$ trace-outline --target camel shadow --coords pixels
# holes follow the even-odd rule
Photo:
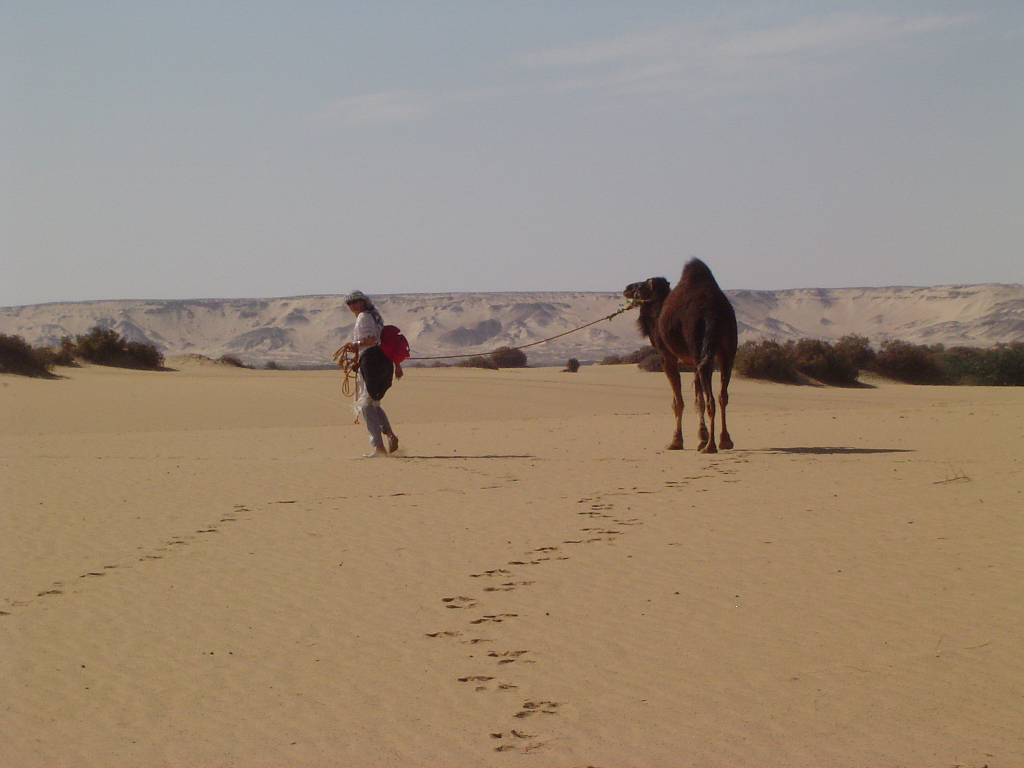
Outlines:
[[[754,452],[799,455],[861,455],[884,454],[916,452],[912,449],[878,448],[860,448],[836,446],[797,446],[793,447],[775,447],[755,450]]]
[[[456,454],[448,455],[403,455],[393,457],[395,458],[411,460],[455,460],[478,459],[535,459],[538,457],[528,454],[523,454],[501,455],[497,454],[475,455]]]

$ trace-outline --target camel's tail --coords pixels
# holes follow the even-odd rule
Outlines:
[[[705,328],[700,355],[700,359],[696,361],[699,367],[713,361],[717,353],[720,339],[720,335],[716,318],[712,312],[704,317],[705,324]]]

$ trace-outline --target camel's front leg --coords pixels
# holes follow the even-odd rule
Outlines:
[[[684,409],[681,387],[681,382],[678,364],[674,358],[670,362],[663,354],[661,358],[662,366],[673,392],[673,409],[675,420],[675,429],[672,442],[666,447],[670,450],[683,450],[683,440],[681,422]]]

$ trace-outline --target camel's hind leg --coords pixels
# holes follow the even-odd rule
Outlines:
[[[661,358],[662,366],[673,392],[673,409],[675,421],[675,427],[672,442],[666,447],[670,450],[683,450],[683,439],[681,427],[681,422],[684,408],[678,362],[674,358],[670,360],[663,354]]]
[[[727,428],[726,417],[726,409],[729,401],[728,392],[728,386],[731,378],[732,360],[720,362],[721,370],[721,387],[719,399],[719,403],[721,411],[721,430],[719,442],[719,447],[724,450],[732,449],[734,445]]]
[[[704,453],[717,453],[717,448],[714,437],[716,407],[711,385],[711,378],[714,365],[712,361],[702,361],[697,367],[695,374],[695,388],[697,396],[697,406],[700,416],[700,425],[699,430],[700,442],[698,446],[698,451]],[[707,415],[709,424],[705,422],[705,412]]]

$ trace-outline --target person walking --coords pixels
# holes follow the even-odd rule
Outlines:
[[[399,449],[399,441],[380,402],[392,382],[393,377],[402,378],[401,366],[395,366],[380,349],[379,344],[384,322],[370,298],[360,291],[353,291],[345,297],[346,306],[356,317],[351,340],[343,348],[358,355],[358,370],[354,408],[367,428],[372,451],[364,456],[368,458],[385,457]]]

